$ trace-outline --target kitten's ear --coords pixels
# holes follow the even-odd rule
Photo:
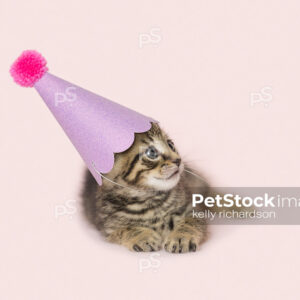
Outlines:
[[[148,131],[150,135],[155,136],[163,135],[162,134],[162,130],[158,124],[159,123],[152,123],[152,126],[150,130]]]
[[[117,162],[120,157],[120,153],[114,153],[114,161]]]

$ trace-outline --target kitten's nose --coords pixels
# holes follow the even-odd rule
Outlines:
[[[172,161],[174,163],[179,167],[181,163],[181,159],[177,159]]]

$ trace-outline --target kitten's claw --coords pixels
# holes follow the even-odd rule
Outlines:
[[[136,243],[133,247],[133,250],[137,252],[139,252],[143,251],[141,247],[139,247]]]
[[[197,249],[197,245],[191,241],[190,240],[189,247],[189,251],[195,252]]]
[[[199,247],[200,241],[199,237],[194,237],[193,235],[186,233],[172,233],[167,239],[164,246],[165,250],[172,253],[178,253],[195,252]]]
[[[161,247],[160,245],[153,241],[139,241],[138,244],[134,244],[133,246],[133,250],[137,252],[149,252],[158,251],[162,248]]]
[[[162,240],[160,235],[153,231],[144,231],[143,233],[135,238],[128,244],[128,248],[137,252],[148,252],[159,251],[161,248]]]

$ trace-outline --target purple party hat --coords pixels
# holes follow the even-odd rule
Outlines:
[[[151,122],[156,123],[157,121],[91,92],[57,77],[47,72],[46,60],[37,52],[32,50],[28,50],[23,52],[11,67],[10,72],[16,83],[25,87],[34,87],[38,92],[73,144],[100,186],[102,182],[101,177],[101,173],[107,173],[112,170],[114,163],[114,153],[118,153],[126,151],[133,143],[135,138],[134,134],[148,131],[151,127]]]

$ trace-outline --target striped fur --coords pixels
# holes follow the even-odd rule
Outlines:
[[[188,173],[183,172],[184,167],[180,157],[173,143],[157,124],[153,124],[151,130],[145,133],[137,134],[133,145],[125,152],[115,155],[115,164],[113,170],[104,176],[123,186],[116,185],[104,179],[100,188],[87,170],[85,184],[82,194],[85,211],[88,218],[103,234],[111,242],[121,244],[134,251],[156,251],[162,248],[173,253],[182,253],[190,251],[196,251],[206,236],[206,225],[191,216],[192,209],[190,196],[188,192],[193,180]],[[197,187],[202,186],[204,190],[209,189],[204,182],[198,182]],[[158,156],[154,158],[150,155]]]

